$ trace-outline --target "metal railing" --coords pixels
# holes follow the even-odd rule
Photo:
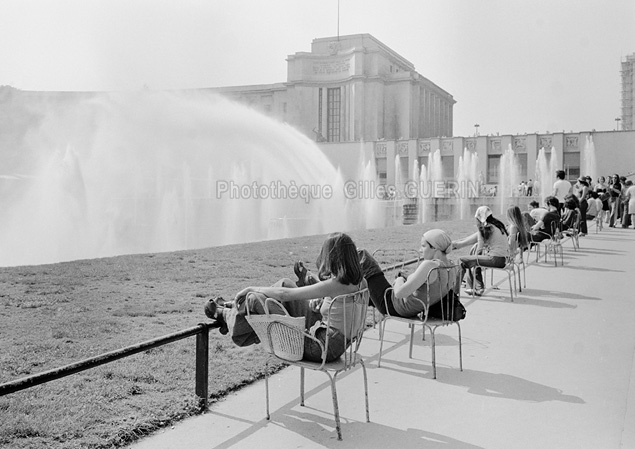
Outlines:
[[[195,395],[199,398],[201,407],[208,408],[209,345],[209,330],[212,323],[201,323],[196,326],[127,347],[98,355],[84,360],[5,383],[0,384],[0,397],[94,368],[124,358],[177,341],[196,335],[195,386]],[[416,263],[420,260],[416,258],[385,267],[384,271]]]
[[[195,394],[200,398],[200,405],[206,409],[208,405],[209,346],[209,331],[211,323],[201,323],[194,327],[124,348],[109,352],[71,364],[5,383],[0,385],[0,396],[2,396],[29,388],[58,379],[124,358],[147,350],[152,349],[192,336],[196,336],[195,386]]]

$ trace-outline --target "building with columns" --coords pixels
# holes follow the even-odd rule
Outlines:
[[[297,52],[287,58],[288,74],[286,82],[269,85],[227,87],[209,89],[252,107],[289,124],[319,142],[352,142],[453,136],[453,106],[456,102],[449,93],[417,72],[413,64],[369,34],[352,35],[313,39],[310,52]]]

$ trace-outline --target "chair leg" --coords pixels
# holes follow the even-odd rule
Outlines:
[[[510,292],[510,298],[512,303],[514,300],[514,295],[515,285],[513,290],[512,288],[512,277],[510,272],[508,270],[508,280]],[[515,283],[515,273],[514,275],[514,285]]]
[[[305,381],[305,371],[303,367],[301,367],[300,370],[300,390],[301,395],[300,399],[301,399],[300,405],[303,406],[305,405],[304,401]]]
[[[435,346],[435,335],[436,327],[432,327],[430,328],[431,338],[431,347],[432,357],[433,375],[433,379],[437,379],[436,372],[436,356],[435,351],[436,347]]]
[[[332,376],[327,372],[331,381],[331,386],[333,403],[334,415],[336,426],[338,441],[342,441],[342,436],[341,429],[339,412],[338,405],[337,393],[336,388],[336,384],[337,372]]]
[[[458,328],[459,346],[459,357],[460,367],[460,371],[463,371],[462,360],[462,343],[461,328],[459,322],[456,322]]]
[[[412,324],[410,324],[410,341],[409,354],[409,358],[412,358],[413,346],[414,340],[414,336],[415,326]]]
[[[381,361],[383,349],[384,337],[385,333],[386,319],[384,319],[379,323],[380,337],[380,348],[378,360],[378,368],[382,367],[381,366]]]
[[[269,396],[269,364],[267,359],[265,370],[265,380],[266,402],[266,419],[270,421],[270,417]]]
[[[364,379],[365,401],[366,413],[366,422],[370,422],[369,413],[369,405],[368,388],[367,373],[365,365],[363,359],[360,358],[359,360],[362,366],[363,375]]]

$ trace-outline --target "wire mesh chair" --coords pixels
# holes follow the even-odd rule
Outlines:
[[[459,346],[459,365],[462,372],[462,350],[461,329],[459,321],[462,317],[455,316],[456,302],[460,303],[461,268],[459,264],[447,266],[441,266],[431,270],[426,281],[427,298],[434,297],[441,297],[440,306],[441,312],[439,316],[430,316],[430,306],[427,301],[411,296],[407,299],[420,302],[422,312],[412,317],[404,317],[392,315],[387,311],[391,310],[386,306],[387,313],[380,323],[380,349],[377,367],[381,367],[381,363],[385,333],[385,328],[388,320],[394,320],[407,323],[410,328],[409,358],[412,358],[415,326],[422,325],[424,335],[426,327],[431,333],[431,343],[433,378],[436,379],[436,357],[435,334],[437,328],[453,325],[457,325]],[[385,291],[384,302],[392,301],[393,291],[391,287]]]
[[[327,314],[323,319],[326,326],[324,343],[305,330],[281,320],[274,314],[268,315],[270,321],[267,326],[267,330],[261,341],[263,347],[275,357],[291,365],[300,367],[300,405],[304,407],[305,397],[305,369],[324,372],[330,378],[334,417],[338,440],[342,440],[341,427],[337,395],[336,384],[338,374],[356,367],[358,363],[362,366],[364,383],[366,422],[370,422],[369,417],[368,388],[367,374],[363,359],[358,353],[366,325],[366,317],[369,298],[369,293],[367,288],[353,293],[336,297],[331,302]],[[298,337],[305,346],[307,339],[314,341],[319,346],[321,353],[321,362],[314,362],[303,359],[299,360],[295,356],[297,349],[290,350],[286,342],[290,339],[297,343]],[[336,345],[336,339],[331,337],[332,329],[336,329],[345,336],[346,351],[335,360],[329,361],[332,347]],[[266,417],[270,420],[269,399],[269,373],[268,362],[265,372],[266,404]],[[267,301],[276,301],[269,298]],[[289,357],[290,352],[293,356]]]

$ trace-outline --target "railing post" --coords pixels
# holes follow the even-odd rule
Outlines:
[[[208,407],[208,388],[209,354],[209,329],[207,325],[201,324],[202,329],[196,336],[196,375],[195,393],[199,398],[200,404],[205,411]]]

